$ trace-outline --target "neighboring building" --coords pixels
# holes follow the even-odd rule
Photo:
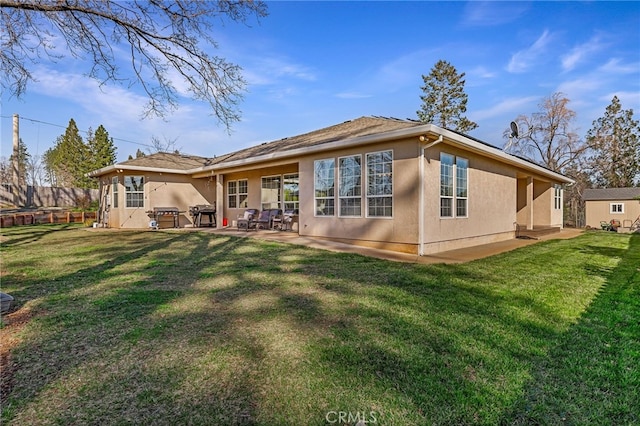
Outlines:
[[[118,228],[146,228],[149,222],[147,211],[159,206],[173,206],[181,210],[180,227],[191,223],[187,208],[197,204],[217,204],[218,228],[226,222],[231,227],[245,208],[278,208],[299,210],[298,231],[300,235],[324,238],[409,253],[424,254],[515,238],[516,223],[522,229],[561,228],[563,216],[562,184],[572,183],[571,179],[463,134],[419,122],[376,117],[362,117],[357,119],[308,133],[263,144],[215,158],[207,158],[161,153],[128,161],[94,171],[89,175],[99,178],[103,196],[101,222],[106,226]]]
[[[586,220],[586,226],[594,228],[600,228],[600,222],[609,222],[614,219],[618,219],[623,228],[628,228],[633,224],[636,219],[640,218],[640,188],[629,188],[585,189],[583,196],[585,202]]]

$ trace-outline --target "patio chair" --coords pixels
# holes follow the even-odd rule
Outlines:
[[[246,209],[243,215],[239,215],[237,220],[237,224],[238,230],[244,229],[247,233],[250,228],[256,229],[256,220],[258,213],[258,209]]]
[[[282,211],[279,209],[264,209],[260,214],[256,222],[256,229],[260,228],[267,229],[273,229],[274,219],[282,214]]]
[[[608,222],[604,221],[600,221],[600,225],[602,230],[608,231],[611,230],[611,224]]]

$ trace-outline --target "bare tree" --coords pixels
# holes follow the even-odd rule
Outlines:
[[[520,130],[518,135],[513,137],[505,150],[514,154],[522,156],[557,172],[562,172],[577,161],[585,152],[587,147],[573,128],[576,113],[567,107],[569,100],[563,93],[558,92],[543,99],[539,106],[540,110],[528,116],[520,115],[515,120]],[[504,137],[508,137],[510,131],[506,131]]]
[[[112,0],[67,0],[53,1],[31,0],[0,0],[0,16],[3,34],[0,53],[0,69],[2,73],[2,86],[18,97],[26,91],[27,83],[34,80],[30,67],[44,59],[55,61],[63,57],[54,41],[63,40],[71,57],[91,60],[93,65],[87,74],[104,84],[116,82],[141,85],[149,99],[144,114],[162,116],[178,106],[178,93],[170,76],[174,70],[185,82],[194,99],[201,100],[209,103],[216,118],[229,129],[231,124],[240,118],[237,106],[246,85],[239,66],[228,62],[224,58],[209,55],[206,49],[218,47],[212,36],[214,19],[246,22],[249,16],[264,17],[267,13],[266,5],[261,1],[241,1],[229,0],[207,1],[175,0],[126,1]],[[129,63],[133,73],[131,78],[124,76],[118,64],[118,47],[126,48]]]

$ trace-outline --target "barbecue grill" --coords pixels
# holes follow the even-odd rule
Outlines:
[[[205,205],[197,205],[189,207],[189,213],[192,218],[193,223],[195,227],[208,226],[213,227],[217,227],[216,218],[216,204],[207,204]],[[208,216],[208,222],[202,225],[202,216]]]
[[[173,220],[173,227],[178,229],[179,225],[179,216],[182,212],[176,207],[154,207],[152,211],[147,212],[149,216],[153,218],[157,225],[159,222],[160,218],[167,218],[171,217]]]

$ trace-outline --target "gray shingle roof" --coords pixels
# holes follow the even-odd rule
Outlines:
[[[631,200],[640,197],[640,188],[629,187],[631,188],[615,188],[593,189],[585,189],[583,196],[584,201],[610,200]]]
[[[240,160],[272,153],[315,146],[325,143],[333,142],[345,139],[371,135],[396,130],[419,126],[425,124],[415,121],[410,121],[390,118],[376,117],[361,117],[353,120],[346,121],[342,123],[307,133],[270,142],[238,151],[230,154],[218,162],[220,162]]]
[[[121,165],[141,167],[158,168],[177,170],[189,170],[206,165],[211,164],[210,159],[202,157],[190,155],[170,153],[158,152],[122,162]]]

